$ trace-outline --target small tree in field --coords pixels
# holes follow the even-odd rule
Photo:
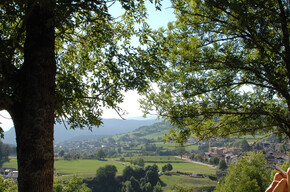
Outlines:
[[[162,170],[163,172],[170,171],[173,169],[172,165],[169,163],[165,165],[162,167]]]
[[[106,156],[105,152],[102,148],[98,150],[96,156],[96,158],[100,160],[104,160],[104,159]]]
[[[64,150],[60,150],[62,151],[59,151],[58,155],[59,157],[63,157],[65,153]]]
[[[144,167],[145,163],[143,158],[138,158],[134,160],[133,159],[133,164],[136,165],[141,166],[139,167]]]

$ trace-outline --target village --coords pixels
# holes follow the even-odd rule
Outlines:
[[[96,161],[96,164],[100,163],[102,159],[120,163],[124,166],[139,166],[131,163],[137,158],[143,160],[143,165],[146,163],[178,163],[177,158],[181,159],[181,162],[206,166],[213,169],[210,174],[206,173],[202,170],[196,171],[174,169],[168,172],[162,172],[160,166],[159,175],[186,176],[193,178],[200,178],[202,179],[209,178],[215,181],[219,181],[227,175],[227,167],[232,164],[236,164],[239,159],[249,152],[262,152],[267,163],[269,170],[273,169],[273,165],[279,165],[290,160],[289,142],[280,142],[277,137],[273,137],[262,139],[258,134],[255,139],[251,136],[241,138],[235,137],[227,139],[217,138],[204,141],[200,141],[194,137],[190,137],[187,141],[187,143],[182,146],[175,144],[171,141],[166,141],[162,139],[163,133],[168,131],[171,126],[167,122],[162,123],[161,122],[148,126],[141,127],[132,132],[119,135],[88,140],[78,140],[55,143],[54,149],[55,153],[54,155],[55,163],[64,162],[84,161],[91,160]],[[17,180],[18,172],[16,168],[6,167],[1,167],[0,172],[5,179]],[[151,156],[154,160],[145,160]],[[59,170],[54,174],[60,175]]]

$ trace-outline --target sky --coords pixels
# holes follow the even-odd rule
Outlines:
[[[162,6],[161,11],[156,11],[154,5],[147,3],[148,15],[148,22],[151,28],[156,29],[160,27],[166,27],[168,22],[176,20],[175,19],[175,17],[173,13],[173,9],[171,8],[171,4],[170,0],[163,0],[162,2]],[[136,91],[129,91],[123,94],[125,94],[124,102],[119,106],[126,110],[126,115],[122,116],[126,119],[127,118],[133,117],[142,116],[143,114],[140,109],[140,106],[138,100],[142,97],[138,95]],[[13,123],[9,114],[7,111],[0,111],[0,127],[2,127],[4,131],[6,131],[13,127]],[[118,114],[113,110],[108,109],[104,109],[104,113],[102,117],[105,118],[120,118]],[[120,9],[118,13],[117,7],[113,12],[114,12],[116,17],[120,15],[121,15]]]

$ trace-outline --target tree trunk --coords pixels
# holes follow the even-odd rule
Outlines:
[[[39,1],[43,4],[32,3],[29,5],[26,14],[26,37],[24,49],[24,65],[19,71],[17,78],[19,92],[16,93],[16,99],[10,112],[15,125],[17,146],[17,154],[19,174],[18,181],[19,192],[53,192],[53,176],[54,172],[53,167],[54,162],[53,145],[54,112],[55,98],[55,84],[56,66],[54,44],[55,40],[54,35],[54,13],[53,11],[54,5],[53,1]]]

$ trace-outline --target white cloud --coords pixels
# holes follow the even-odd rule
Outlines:
[[[13,123],[13,122],[10,115],[7,111],[3,110],[1,111],[0,112],[0,127],[2,127],[4,131],[6,131],[10,129],[10,128],[14,126]]]
[[[121,108],[127,112],[124,116],[121,117],[126,118],[139,116],[142,116],[143,114],[139,108],[140,108],[140,105],[138,101],[141,97],[142,96],[138,95],[137,91],[129,91],[123,94],[125,95],[124,102],[118,106],[122,107]],[[120,119],[120,116],[112,109],[104,109],[104,114],[101,116],[104,118],[116,118]]]

